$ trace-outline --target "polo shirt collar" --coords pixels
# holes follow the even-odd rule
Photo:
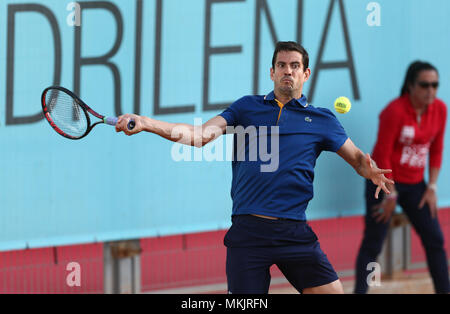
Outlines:
[[[296,103],[303,107],[304,108],[306,108],[308,105],[306,96],[302,94],[301,98],[297,99],[295,99]],[[275,96],[274,91],[272,91],[264,97],[265,100],[269,100],[270,101],[275,100]]]

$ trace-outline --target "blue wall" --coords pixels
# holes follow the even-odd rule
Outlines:
[[[450,2],[445,0],[378,1],[381,9],[381,26],[369,27],[366,20],[370,12],[366,8],[369,1],[301,0],[247,0],[213,4],[205,0],[114,0],[105,8],[90,9],[88,4],[105,7],[105,2],[82,1],[81,40],[81,58],[104,56],[117,44],[117,49],[107,61],[117,68],[120,79],[113,79],[111,68],[103,65],[81,65],[80,97],[101,113],[110,115],[134,111],[139,102],[141,114],[172,122],[194,123],[194,118],[201,118],[204,122],[222,111],[219,107],[205,111],[205,93],[209,104],[228,104],[246,94],[267,94],[272,88],[269,71],[273,48],[273,31],[277,40],[300,40],[310,53],[313,77],[304,91],[311,99],[314,106],[330,108],[336,96],[347,95],[353,102],[351,113],[337,116],[352,139],[362,150],[371,152],[376,137],[378,116],[383,107],[398,94],[408,64],[415,59],[425,59],[438,66],[441,78],[439,97],[445,101],[449,100],[450,42],[448,38]],[[70,141],[56,134],[45,120],[34,121],[40,111],[40,94],[45,87],[54,83],[55,59],[61,59],[59,84],[77,90],[74,73],[77,66],[75,36],[77,28],[67,24],[69,0],[34,0],[39,6],[31,6],[25,1],[1,0],[0,8],[0,250],[4,250],[204,231],[226,228],[230,225],[231,202],[230,196],[231,162],[176,162],[171,158],[172,143],[150,134],[142,134],[132,137],[117,135],[112,127],[100,126],[82,141]],[[316,167],[315,196],[306,213],[309,219],[363,214],[363,180],[337,154],[323,153]],[[450,177],[449,152],[445,149],[443,166],[439,181],[439,206],[450,206]],[[320,69],[319,63],[346,62],[343,68]],[[172,114],[169,108],[190,106],[188,112]],[[55,53],[54,35],[61,38],[61,50]],[[207,47],[233,47],[223,54]],[[52,31],[48,16],[54,16],[57,32]],[[158,109],[155,104],[157,81],[160,88]],[[119,20],[123,20],[122,37],[118,35]],[[350,51],[346,49],[345,35],[348,35]],[[328,33],[325,28],[329,11],[330,15]],[[450,146],[448,128],[445,146]],[[258,72],[254,67],[259,53]],[[160,78],[155,78],[156,69],[160,69]],[[319,59],[322,41],[323,56]],[[139,90],[140,101],[134,95]]]

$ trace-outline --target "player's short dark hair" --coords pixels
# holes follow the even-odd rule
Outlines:
[[[401,90],[400,96],[404,95],[405,93],[409,93],[409,86],[415,84],[420,72],[422,71],[429,70],[433,70],[437,72],[438,73],[437,69],[434,66],[427,62],[420,61],[416,61],[412,63],[411,63],[407,71],[404,83]]]
[[[309,56],[305,48],[299,44],[295,42],[291,41],[279,41],[281,42],[277,42],[273,56],[272,61],[272,68],[275,69],[275,64],[277,56],[280,51],[295,51],[299,52],[302,56],[303,64],[303,70],[306,70],[309,66]]]

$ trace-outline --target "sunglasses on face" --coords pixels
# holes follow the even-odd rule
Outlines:
[[[433,87],[433,89],[437,89],[439,85],[439,82],[417,82],[417,83],[420,87],[424,89],[428,89],[429,87]]]

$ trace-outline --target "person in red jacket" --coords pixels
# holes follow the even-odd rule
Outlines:
[[[377,140],[372,157],[379,168],[394,170],[385,176],[394,180],[395,185],[389,184],[390,195],[382,192],[380,199],[375,199],[372,192],[377,188],[367,180],[365,189],[366,209],[364,235],[356,262],[356,274],[355,293],[366,293],[368,289],[367,277],[372,269],[367,270],[368,264],[375,261],[381,250],[388,229],[391,216],[397,204],[401,206],[420,238],[426,253],[427,262],[436,293],[450,293],[450,288],[448,266],[443,237],[437,214],[437,180],[442,161],[445,125],[447,112],[445,103],[436,97],[439,81],[438,70],[429,63],[417,61],[409,66],[400,97],[392,101],[380,114]],[[428,158],[429,175],[428,184],[424,180],[424,174]]]

